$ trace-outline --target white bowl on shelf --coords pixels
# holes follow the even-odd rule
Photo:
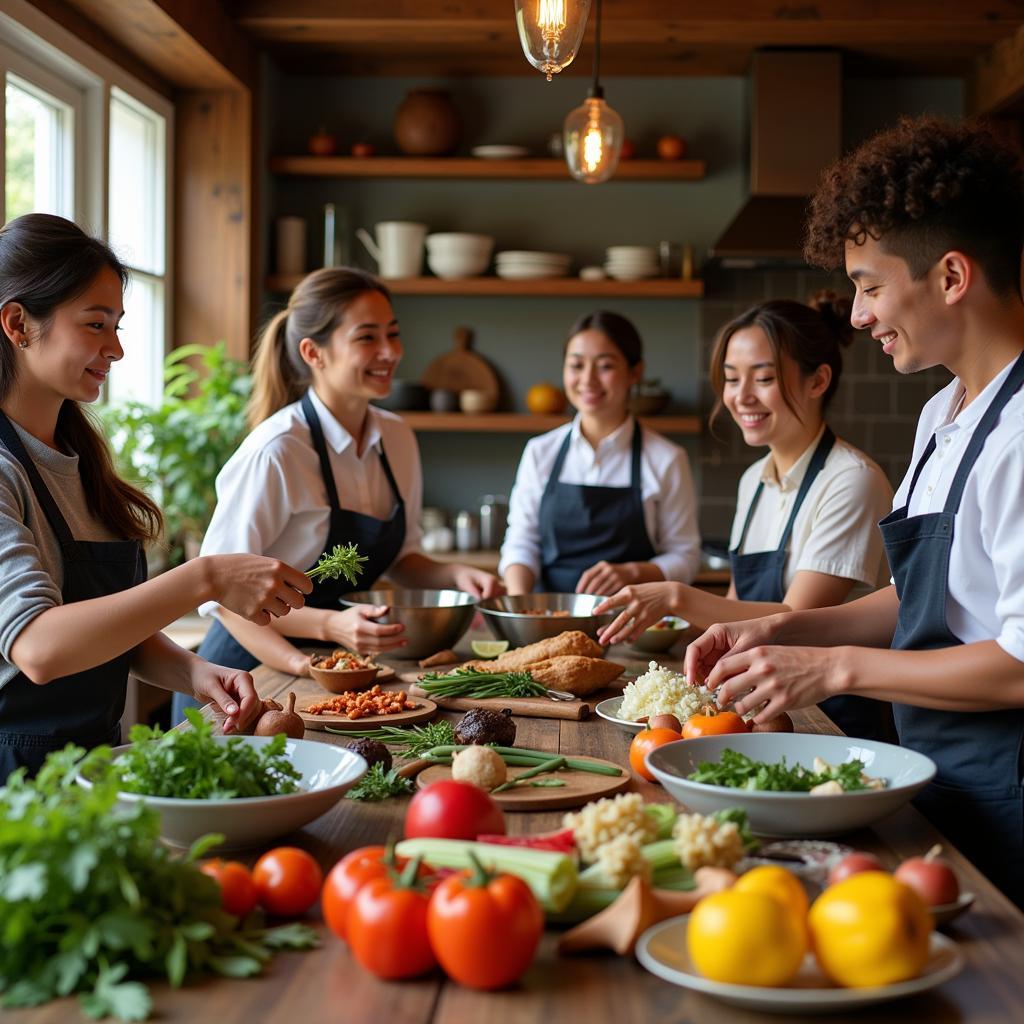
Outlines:
[[[494,243],[494,237],[476,234],[453,232],[431,234],[426,237],[427,259],[428,267],[436,276],[447,279],[456,279],[477,276],[483,273],[488,267]]]

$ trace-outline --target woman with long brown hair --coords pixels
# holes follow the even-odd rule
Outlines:
[[[325,268],[307,275],[262,334],[253,363],[253,391],[249,412],[251,432],[217,478],[218,505],[201,548],[203,553],[243,551],[272,555],[295,565],[310,566],[336,545],[355,542],[366,561],[358,589],[369,588],[384,573],[401,585],[416,588],[456,588],[483,597],[500,591],[495,576],[467,565],[435,563],[420,552],[419,514],[422,502],[422,477],[415,435],[400,417],[370,404],[373,399],[387,397],[403,348],[388,290],[377,278],[350,268]],[[404,626],[376,622],[387,607],[340,607],[347,584],[343,580],[318,582],[304,609],[291,617],[287,629],[259,631],[233,612],[210,602],[199,610],[218,616],[199,653],[246,670],[261,661],[281,670],[304,674],[309,660],[293,642],[333,644],[368,653],[401,650]]]
[[[147,582],[142,544],[159,536],[163,518],[153,501],[117,476],[106,442],[81,406],[96,401],[113,364],[124,355],[118,336],[127,271],[108,247],[63,218],[31,213],[0,227],[0,542],[5,553],[0,563],[0,781],[18,766],[35,772],[49,752],[72,742],[85,746],[118,742],[128,675],[217,703],[226,714],[225,732],[250,719],[259,705],[249,674],[210,664],[172,643],[158,631],[203,600],[216,600],[253,623],[263,624],[302,605],[309,579],[278,560],[246,555],[194,560]]]

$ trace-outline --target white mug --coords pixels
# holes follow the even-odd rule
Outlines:
[[[378,265],[378,274],[384,278],[405,278],[422,276],[424,241],[428,229],[426,225],[412,222],[393,221],[378,223],[375,227],[376,241],[363,228],[357,229],[356,234],[366,247]]]

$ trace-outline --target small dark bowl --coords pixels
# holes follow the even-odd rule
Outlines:
[[[402,411],[425,410],[429,408],[429,390],[423,385],[415,381],[398,379],[393,380],[390,394],[384,398],[374,400],[374,405],[392,411]]]

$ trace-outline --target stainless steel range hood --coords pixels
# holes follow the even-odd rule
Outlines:
[[[841,62],[839,52],[761,51],[753,55],[750,79],[750,196],[709,252],[710,260],[727,269],[796,265],[803,266],[802,247],[806,206],[824,168],[840,156]]]

